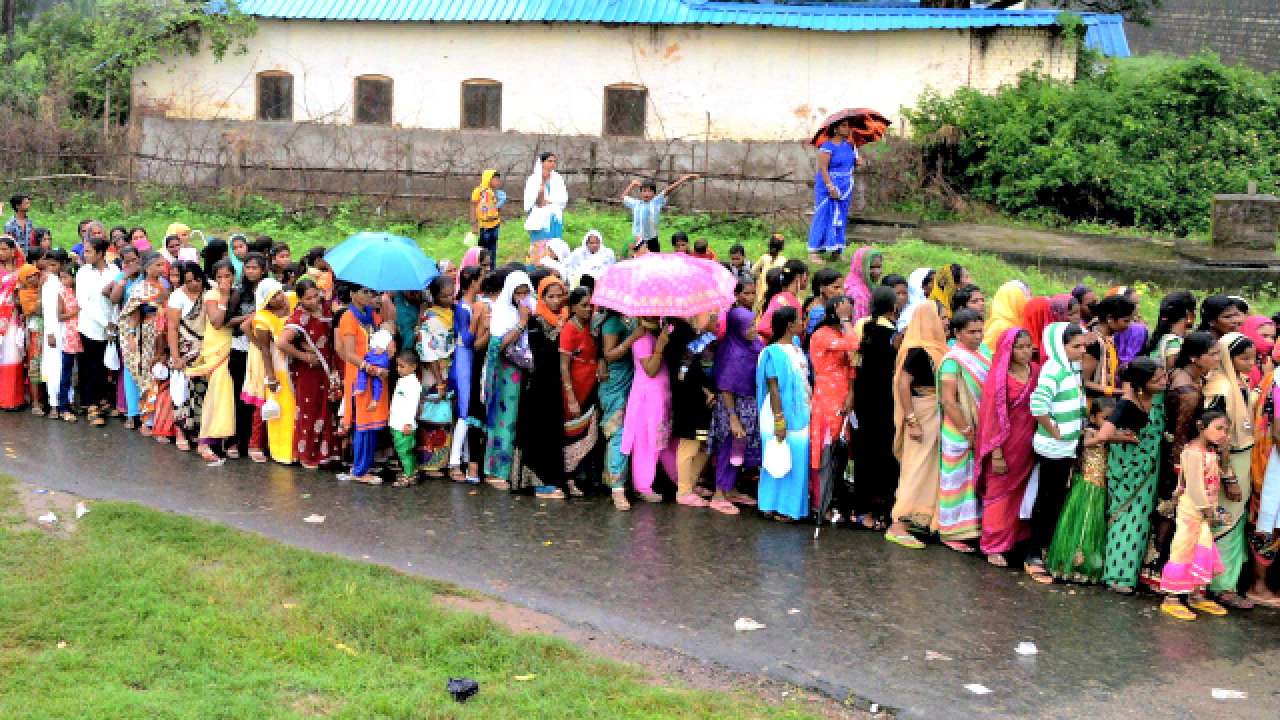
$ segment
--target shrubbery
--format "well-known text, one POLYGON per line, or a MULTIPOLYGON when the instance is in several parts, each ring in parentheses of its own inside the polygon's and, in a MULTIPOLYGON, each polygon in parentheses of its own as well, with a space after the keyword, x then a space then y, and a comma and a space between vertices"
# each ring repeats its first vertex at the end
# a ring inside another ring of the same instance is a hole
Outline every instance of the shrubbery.
POLYGON ((1094 221, 1184 234, 1207 230, 1213 194, 1245 191, 1249 181, 1256 181, 1262 193, 1280 190, 1280 73, 1268 75, 1241 67, 1224 66, 1216 56, 1202 55, 1183 60, 1139 59, 1117 61, 1098 73, 1072 84, 1029 75, 993 96, 965 89, 948 98, 926 94, 916 110, 908 113, 917 140, 922 142, 947 181, 957 190, 1007 212, 1036 220, 1094 221))

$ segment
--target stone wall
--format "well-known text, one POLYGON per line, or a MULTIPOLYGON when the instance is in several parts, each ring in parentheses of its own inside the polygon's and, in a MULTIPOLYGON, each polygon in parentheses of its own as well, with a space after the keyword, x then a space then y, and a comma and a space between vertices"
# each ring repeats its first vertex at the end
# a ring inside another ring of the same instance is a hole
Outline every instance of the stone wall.
POLYGON ((1248 255, 1260 253, 1267 256, 1274 256, 1277 243, 1280 239, 1280 197, 1268 195, 1221 194, 1214 197, 1212 209, 1212 242, 1214 247, 1228 259, 1235 255, 1248 255))
MULTIPOLYGON (((689 171, 705 176, 679 192, 672 203, 685 209, 754 213, 805 213, 811 209, 815 150, 802 142, 655 142, 596 137, 334 125, 315 123, 185 120, 143 115, 134 118, 131 177, 136 181, 193 189, 212 189, 274 196, 290 204, 330 204, 357 195, 388 208, 429 216, 435 208, 455 213, 485 167, 495 167, 504 175, 509 196, 518 205, 537 152, 556 152, 572 199, 614 199, 633 177, 655 177, 660 186, 689 171)), ((874 204, 885 189, 875 167, 860 175, 858 205, 874 204)))
POLYGON ((1280 71, 1280 3, 1276 0, 1164 0, 1162 8, 1153 13, 1153 21, 1150 28, 1127 22, 1126 30, 1131 48, 1135 53, 1163 52, 1178 55, 1188 55, 1207 48, 1217 53, 1228 63, 1242 62, 1262 70, 1280 71))

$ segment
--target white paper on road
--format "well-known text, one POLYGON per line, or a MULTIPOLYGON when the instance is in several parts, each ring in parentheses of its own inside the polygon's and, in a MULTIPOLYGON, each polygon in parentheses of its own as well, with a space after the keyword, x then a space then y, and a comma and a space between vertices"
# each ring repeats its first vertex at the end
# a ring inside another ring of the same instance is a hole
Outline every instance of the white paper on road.
POLYGON ((1020 655, 1027 656, 1032 656, 1038 654, 1038 649, 1035 643, 1031 642, 1020 642, 1016 648, 1016 652, 1020 655))
POLYGON ((75 509, 75 516, 77 520, 81 518, 90 511, 87 505, 83 502, 77 502, 75 509))
POLYGON ((1221 700, 1240 699, 1248 699, 1247 692, 1220 688, 1213 688, 1210 695, 1215 699, 1221 700))
POLYGON ((752 631, 762 629, 768 627, 764 624, 756 621, 750 618, 744 617, 740 617, 735 621, 734 626, 735 630, 740 631, 752 631))
POLYGON ((319 524, 325 522, 325 515, 313 514, 304 518, 304 522, 314 524, 319 524))
POLYGON ((37 522, 44 524, 53 524, 57 522, 57 516, 52 512, 47 512, 37 517, 37 522))
POLYGON ((964 688, 977 695, 991 694, 991 690, 982 684, 972 683, 964 685, 964 688))

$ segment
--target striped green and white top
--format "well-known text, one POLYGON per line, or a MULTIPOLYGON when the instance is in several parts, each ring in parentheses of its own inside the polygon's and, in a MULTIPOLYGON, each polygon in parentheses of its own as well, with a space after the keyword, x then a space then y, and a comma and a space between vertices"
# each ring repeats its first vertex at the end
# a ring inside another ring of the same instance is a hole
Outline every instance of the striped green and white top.
POLYGON ((1059 431, 1061 438, 1055 438, 1041 426, 1037 426, 1033 441, 1033 449, 1042 457, 1058 459, 1075 457, 1087 416, 1085 395, 1079 372, 1066 359, 1062 339, 1067 323, 1052 323, 1044 332, 1042 347, 1047 350, 1048 357, 1030 398, 1030 412, 1035 417, 1050 416, 1059 431))

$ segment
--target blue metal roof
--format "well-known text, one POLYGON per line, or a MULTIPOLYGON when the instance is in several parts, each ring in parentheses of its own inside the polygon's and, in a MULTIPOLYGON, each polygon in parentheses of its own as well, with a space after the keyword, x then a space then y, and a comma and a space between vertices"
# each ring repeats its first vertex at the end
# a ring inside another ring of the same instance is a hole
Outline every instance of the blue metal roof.
POLYGON ((1084 20, 1087 28, 1085 39, 1086 47, 1097 50, 1110 57, 1130 57, 1131 53, 1124 28, 1123 16, 1104 14, 1085 15, 1084 20))
MULTIPOLYGON (((725 2, 714 0, 240 0, 239 9, 257 17, 299 20, 458 23, 590 23, 668 25, 732 25, 840 32, 1052 26, 1057 23, 1058 11, 972 9, 968 10, 927 9, 903 6, 902 0, 876 5, 852 2, 833 4, 777 4, 765 2, 725 2)), ((1086 42, 1108 54, 1129 55, 1121 16, 1086 13, 1080 14, 1088 28, 1086 42)))

